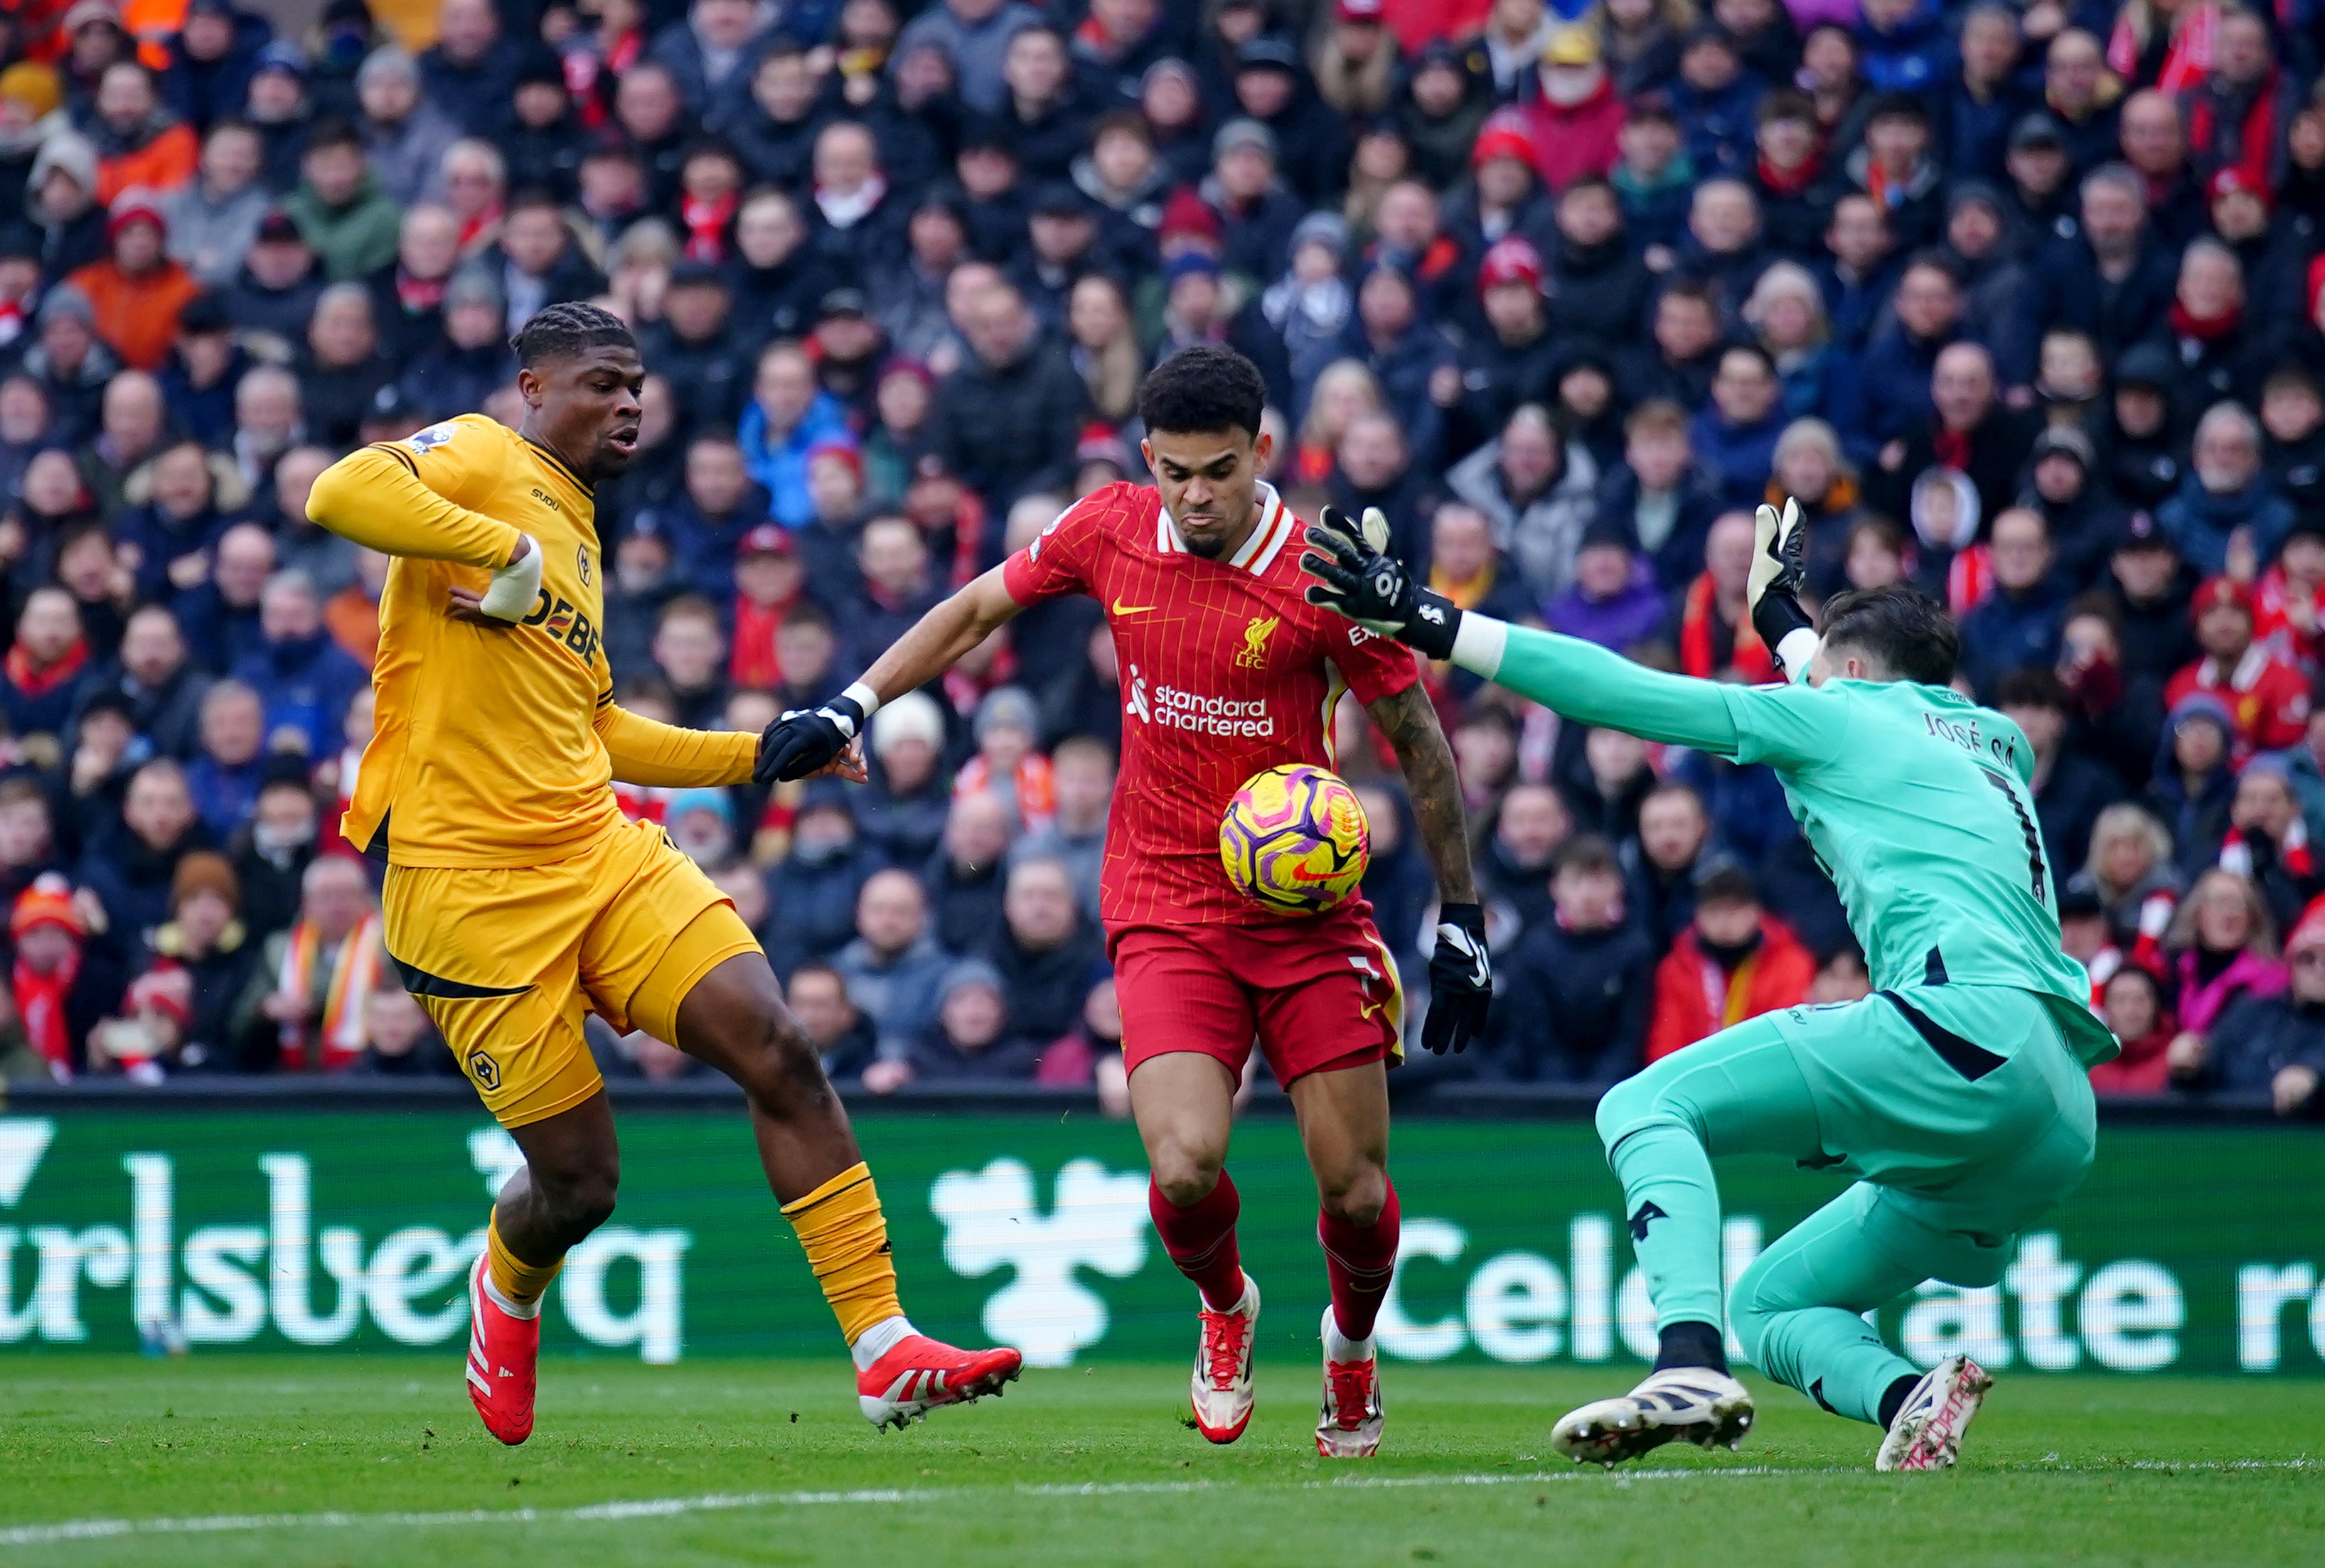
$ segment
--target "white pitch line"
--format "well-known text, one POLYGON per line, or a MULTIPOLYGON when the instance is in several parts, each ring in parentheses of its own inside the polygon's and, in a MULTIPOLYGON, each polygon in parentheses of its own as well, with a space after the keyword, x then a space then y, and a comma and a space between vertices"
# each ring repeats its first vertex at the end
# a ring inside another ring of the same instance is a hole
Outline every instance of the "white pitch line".
MULTIPOLYGON (((1290 1482, 1141 1481, 1022 1484, 1005 1489, 964 1487, 764 1491, 657 1499, 619 1499, 569 1508, 385 1512, 221 1515, 173 1518, 70 1520, 0 1529, 0 1546, 38 1545, 133 1536, 249 1533, 295 1529, 428 1528, 455 1526, 625 1521, 772 1508, 912 1505, 1005 1491, 1028 1499, 1177 1495, 1198 1492, 1487 1487, 1588 1481, 1604 1472, 1580 1467, 1555 1471, 1453 1473, 1434 1475, 1350 1477, 1290 1482)), ((2300 1459, 2187 1462, 2144 1460, 2086 1467, 2057 1463, 2005 1467, 2023 1471, 2097 1473, 2117 1470, 2216 1472, 2319 1469, 2325 1462, 2300 1459)), ((1805 1476, 1870 1475, 1859 1467, 1732 1466, 1703 1469, 1663 1468, 1616 1472, 1610 1483, 1805 1476)))

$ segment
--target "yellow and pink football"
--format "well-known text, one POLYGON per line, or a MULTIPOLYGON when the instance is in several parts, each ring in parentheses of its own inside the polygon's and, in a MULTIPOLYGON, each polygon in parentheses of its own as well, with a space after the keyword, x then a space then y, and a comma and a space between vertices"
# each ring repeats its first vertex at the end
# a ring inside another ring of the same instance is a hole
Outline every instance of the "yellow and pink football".
POLYGON ((1344 901, 1357 888, 1369 863, 1369 827, 1362 805, 1348 784, 1327 768, 1294 762, 1254 774, 1233 796, 1221 820, 1219 834, 1220 858, 1228 880, 1245 895, 1272 912, 1291 916, 1318 913, 1344 901))

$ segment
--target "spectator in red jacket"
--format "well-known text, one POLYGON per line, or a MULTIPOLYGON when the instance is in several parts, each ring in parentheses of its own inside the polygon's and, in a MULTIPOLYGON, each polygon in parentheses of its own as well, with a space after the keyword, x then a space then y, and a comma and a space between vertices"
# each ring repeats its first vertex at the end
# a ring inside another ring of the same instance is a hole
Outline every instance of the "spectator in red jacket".
POLYGON ((2101 1014, 2123 1049, 2117 1058, 2089 1069, 2093 1091, 2107 1095, 2161 1095, 2171 1084, 2169 1048, 2177 1031, 2173 1017, 2164 1002, 2162 983, 2152 972, 2134 964, 2118 968, 2102 988, 2101 1014))
POLYGON ((1531 128, 1538 173, 1554 194, 1583 176, 1605 177, 1612 171, 1619 155, 1617 137, 1628 112, 1601 60, 1598 35, 1588 27, 1574 24, 1552 32, 1542 52, 1538 71, 1538 95, 1524 104, 1522 110, 1531 128))
POLYGON ((1725 866, 1705 877, 1699 889, 1695 918, 1656 968, 1653 1011, 1644 1054, 1649 1064, 1729 1026, 1804 1001, 1816 976, 1816 961, 1784 924, 1765 911, 1748 872, 1725 866))
POLYGON ((2306 680, 2255 640, 2256 614, 2252 589, 2229 576, 2218 576, 2204 583, 2196 595, 2191 613, 2202 657, 2176 674, 2166 689, 2167 706, 2197 691, 2212 693, 2228 706, 2235 724, 2237 765, 2256 751, 2282 750, 2303 740, 2311 701, 2306 680))

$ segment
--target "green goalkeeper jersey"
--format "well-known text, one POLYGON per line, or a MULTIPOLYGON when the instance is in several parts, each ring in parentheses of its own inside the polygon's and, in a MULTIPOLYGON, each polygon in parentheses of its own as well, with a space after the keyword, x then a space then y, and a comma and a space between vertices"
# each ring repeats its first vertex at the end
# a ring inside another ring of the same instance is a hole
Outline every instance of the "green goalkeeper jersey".
POLYGON ((1456 661, 1570 717, 1747 763, 1768 763, 1780 778, 1792 812, 1838 890, 1877 990, 1941 984, 2007 986, 2036 992, 2049 1004, 2072 1049, 2087 1065, 2112 1058, 2120 1047, 2090 1010, 2088 973, 2061 950, 2054 886, 2033 804, 2033 749, 2012 721, 1945 688, 1904 682, 1746 687, 1655 673, 1585 641, 1466 616, 1456 661))

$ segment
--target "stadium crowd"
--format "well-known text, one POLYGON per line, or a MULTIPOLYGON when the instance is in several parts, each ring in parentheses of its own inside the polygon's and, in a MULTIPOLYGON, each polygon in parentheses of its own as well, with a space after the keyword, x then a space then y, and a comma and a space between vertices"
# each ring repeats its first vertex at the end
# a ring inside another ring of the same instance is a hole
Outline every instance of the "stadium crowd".
MULTIPOLYGON (((2264 1094, 2288 1114, 2325 1102, 2325 711, 2312 711, 2325 607, 2324 10, 2213 0, 330 0, 296 33, 220 0, 24 0, 0 10, 0 899, 8 909, 0 1070, 10 1075, 457 1072, 380 947, 375 873, 335 832, 367 733, 383 561, 306 521, 309 486, 339 453, 478 408, 517 422, 508 334, 550 301, 596 299, 635 324, 649 371, 640 459, 600 500, 609 659, 626 706, 681 724, 750 730, 835 692, 937 599, 1034 535, 1079 493, 1140 471, 1133 404, 1143 371, 1187 344, 1226 342, 1258 364, 1271 391, 1272 477, 1299 512, 1379 505, 1439 592, 1699 677, 1764 681, 1772 663, 1743 613, 1754 505, 1796 494, 1809 512, 1811 593, 1910 580, 1947 602, 1964 632, 1963 685, 2024 730, 2066 936, 2126 1054, 2096 1075, 2110 1094, 2264 1094)), ((714 873, 765 943, 835 1077, 879 1093, 910 1082, 1096 1082, 1120 1103, 1120 1028, 1093 914, 1124 704, 1098 605, 1051 602, 871 724, 872 785, 620 792, 714 873)), ((1729 1022, 1866 986, 1839 906, 1767 770, 1562 725, 1549 713, 1429 669, 1472 809, 1503 992, 1485 1048, 1401 1074, 1604 1086, 1729 1022)), ((1367 895, 1413 978, 1434 891, 1384 755, 1350 705, 1338 753, 1375 825, 1367 895)), ((604 1039, 608 1072, 666 1079, 697 1068, 664 1044, 604 1039)))

